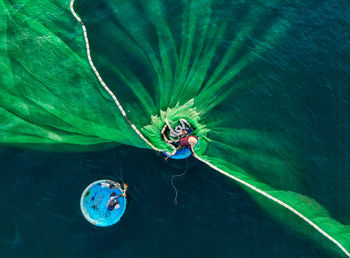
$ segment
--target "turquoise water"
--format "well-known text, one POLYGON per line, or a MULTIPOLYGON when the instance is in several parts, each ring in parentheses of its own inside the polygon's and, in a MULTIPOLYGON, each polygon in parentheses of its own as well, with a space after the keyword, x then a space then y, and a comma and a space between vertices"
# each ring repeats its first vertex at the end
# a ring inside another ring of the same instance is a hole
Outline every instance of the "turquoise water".
MULTIPOLYGON (((173 205, 174 192, 170 184, 171 175, 182 173, 186 165, 182 162, 172 161, 164 162, 162 157, 150 151, 124 147, 88 153, 65 153, 43 152, 2 147, 0 158, 2 203, 0 247, 1 257, 213 257, 335 257, 336 253, 327 250, 315 241, 276 220, 263 210, 235 183, 190 158, 188 175, 175 181, 179 191, 178 206, 173 205), (114 227, 103 229, 91 226, 81 215, 79 201, 82 192, 91 182, 101 179, 117 180, 121 177, 129 183, 128 207, 122 220, 114 227)), ((234 82, 253 78, 255 84, 236 92, 222 103, 221 110, 231 110, 228 126, 243 130, 247 128, 261 132, 260 138, 250 146, 256 146, 255 152, 262 154, 235 160, 236 164, 262 178, 266 177, 290 190, 300 192, 315 199, 329 211, 332 217, 344 224, 350 225, 350 189, 348 185, 350 164, 349 146, 350 142, 350 79, 350 2, 333 0, 303 2, 287 1, 275 8, 270 8, 271 2, 241 1, 221 14, 231 23, 232 36, 250 24, 257 24, 231 62, 239 60, 247 50, 251 50, 265 28, 270 28, 280 17, 285 18, 282 28, 288 28, 274 46, 241 71, 234 82), (261 21, 258 15, 262 9, 265 15, 261 21), (284 162, 272 162, 275 155, 284 162), (250 20, 245 18, 250 13, 250 20)), ((82 1, 77 1, 77 9, 86 22, 96 63, 106 81, 112 83, 113 91, 124 90, 113 72, 106 67, 112 65, 128 64, 143 83, 152 80, 148 69, 123 52, 115 40, 115 30, 119 25, 105 1, 82 1)), ((183 7, 180 2, 165 1, 168 18, 176 25, 183 7)), ((146 25, 137 28, 144 33, 153 34, 146 25)), ((221 60, 222 54, 218 51, 213 66, 221 60)), ((131 23, 136 18, 125 13, 131 23)))

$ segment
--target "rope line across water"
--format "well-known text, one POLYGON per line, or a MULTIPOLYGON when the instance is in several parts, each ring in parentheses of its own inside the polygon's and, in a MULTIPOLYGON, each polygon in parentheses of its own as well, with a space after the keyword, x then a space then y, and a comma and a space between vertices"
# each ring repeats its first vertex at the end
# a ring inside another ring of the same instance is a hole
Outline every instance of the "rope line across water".
POLYGON ((76 19, 81 25, 83 30, 86 47, 87 55, 89 63, 95 74, 100 83, 112 98, 127 122, 143 141, 153 149, 157 151, 164 151, 157 148, 147 140, 144 136, 128 118, 125 111, 116 97, 106 84, 101 77, 92 60, 90 50, 90 46, 87 34, 87 31, 85 26, 82 20, 76 13, 74 9, 74 4, 75 0, 71 0, 70 5, 70 9, 73 15, 76 19))
POLYGON ((238 182, 255 191, 260 194, 277 203, 286 208, 298 216, 309 224, 313 227, 319 232, 339 247, 346 255, 350 257, 350 253, 335 239, 332 237, 313 222, 302 214, 287 204, 280 200, 267 193, 252 185, 230 174, 215 166, 209 162, 196 155, 194 155, 196 159, 204 163, 213 169, 219 172, 228 177, 229 177, 238 182))
POLYGON ((175 193, 174 201, 173 201, 176 206, 178 203, 177 199, 178 193, 173 181, 174 181, 174 178, 177 177, 181 177, 185 175, 187 173, 188 169, 188 158, 186 158, 186 167, 184 171, 185 172, 183 172, 180 174, 173 175, 171 179, 171 184, 174 189, 175 193))
MULTIPOLYGON (((332 237, 313 222, 302 214, 287 204, 271 195, 252 185, 226 172, 200 157, 195 154, 193 156, 197 159, 210 167, 215 170, 228 177, 260 194, 284 207, 302 219, 314 228, 320 233, 336 245, 350 258, 350 252, 345 249, 337 240, 332 237)), ((74 4, 75 0, 71 0, 70 5, 70 9, 73 15, 80 24, 81 24, 84 35, 88 60, 90 65, 99 81, 104 88, 113 99, 115 103, 125 119, 132 128, 144 142, 154 150, 159 151, 159 152, 164 151, 157 148, 147 140, 141 132, 137 129, 135 125, 131 123, 127 116, 125 111, 116 97, 113 93, 104 82, 96 68, 92 60, 90 52, 90 47, 88 39, 86 27, 80 17, 76 13, 74 9, 74 4)))

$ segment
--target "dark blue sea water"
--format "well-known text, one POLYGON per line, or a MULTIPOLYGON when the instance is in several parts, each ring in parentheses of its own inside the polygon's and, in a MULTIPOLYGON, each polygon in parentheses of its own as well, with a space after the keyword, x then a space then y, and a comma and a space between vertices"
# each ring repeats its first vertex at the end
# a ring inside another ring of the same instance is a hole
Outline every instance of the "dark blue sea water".
POLYGON ((2 195, 1 202, 1 230, 0 243, 1 257, 180 257, 329 257, 317 245, 273 220, 231 180, 190 159, 188 173, 183 177, 175 181, 179 193, 177 206, 173 204, 174 192, 170 184, 171 176, 182 172, 186 163, 166 162, 154 152, 127 147, 91 153, 73 154, 51 153, 16 149, 2 148, 0 170, 2 195), (79 203, 81 194, 85 187, 93 181, 106 178, 116 180, 120 178, 126 179, 129 185, 129 201, 126 213, 118 224, 109 228, 101 228, 93 226, 84 219, 80 211, 79 203))
MULTIPOLYGON (((0 153, 0 208, 0 257, 142 257, 205 257, 336 257, 336 253, 327 251, 315 241, 274 219, 234 182, 190 158, 187 175, 174 181, 179 192, 178 205, 173 205, 174 191, 170 183, 172 175, 182 173, 186 166, 185 161, 164 161, 162 156, 152 151, 122 146, 116 148, 84 153, 67 153, 32 150, 1 146, 0 153), (98 228, 88 223, 81 214, 79 204, 81 194, 87 185, 97 180, 106 179, 117 180, 121 178, 129 182, 128 205, 125 215, 118 224, 109 228, 98 228)), ((241 77, 258 76, 257 86, 235 94, 231 101, 234 126, 238 128, 252 128, 287 138, 293 142, 293 152, 285 158, 287 163, 298 163, 297 169, 291 171, 291 179, 298 178, 298 188, 327 208, 332 217, 344 224, 350 225, 350 188, 348 184, 350 164, 350 6, 348 1, 330 0, 302 2, 288 1, 276 10, 290 14, 285 17, 291 24, 288 32, 273 49, 255 64, 242 72, 241 77)), ((92 48, 101 55, 118 55, 118 49, 106 48, 106 40, 98 39, 101 33, 108 37, 108 31, 100 32, 99 22, 108 24, 111 14, 100 1, 78 0, 77 8, 85 19, 93 42, 92 48)), ((256 1, 247 1, 247 6, 254 5, 269 10, 269 6, 256 1)), ((275 180, 283 180, 293 190, 293 181, 286 177, 275 180)), ((170 10, 178 10, 171 3, 167 1, 170 10)), ((249 38, 254 42, 254 33, 249 38)), ((268 17, 263 23, 269 24, 268 17)), ((271 20, 275 12, 270 12, 271 20)))

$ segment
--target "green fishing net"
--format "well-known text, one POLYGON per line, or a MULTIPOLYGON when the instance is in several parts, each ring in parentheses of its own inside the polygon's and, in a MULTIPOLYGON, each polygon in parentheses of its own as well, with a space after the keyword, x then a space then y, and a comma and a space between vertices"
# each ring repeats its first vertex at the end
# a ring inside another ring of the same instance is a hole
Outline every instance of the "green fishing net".
MULTIPOLYGON (((346 250, 350 250, 350 228, 332 217, 316 194, 305 187, 298 134, 303 129, 282 115, 289 111, 285 104, 293 101, 282 94, 286 91, 293 91, 286 85, 279 85, 275 89, 268 85, 277 78, 269 77, 269 69, 279 69, 272 65, 267 67, 264 60, 272 56, 277 59, 283 51, 279 46, 286 40, 293 27, 288 18, 294 11, 292 3, 287 9, 279 1, 167 0, 108 0, 96 1, 78 0, 75 4, 75 10, 86 25, 93 61, 102 78, 121 103, 129 119, 156 148, 169 151, 173 150, 162 139, 160 132, 167 118, 173 127, 183 117, 192 124, 202 140, 196 154, 211 164, 284 202, 309 219, 342 245, 346 250), (285 128, 294 128, 287 134, 285 128)), ((53 146, 70 146, 66 149, 91 149, 100 144, 123 144, 143 148, 150 148, 135 132, 126 121, 111 97, 101 85, 88 62, 82 28, 71 12, 69 0, 16 1, 0 0, 0 64, 1 80, 0 95, 0 143, 35 147, 48 145, 53 146)), ((337 246, 296 215, 280 205, 247 187, 243 186, 259 205, 282 223, 290 225, 329 250, 344 254, 337 246)))

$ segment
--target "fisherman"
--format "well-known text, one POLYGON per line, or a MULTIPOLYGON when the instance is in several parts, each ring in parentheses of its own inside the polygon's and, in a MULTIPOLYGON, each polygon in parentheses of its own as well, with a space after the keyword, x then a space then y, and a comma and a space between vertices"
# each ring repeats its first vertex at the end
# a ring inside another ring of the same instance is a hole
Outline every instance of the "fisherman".
MULTIPOLYGON (((177 150, 184 147, 188 148, 192 154, 193 156, 194 154, 193 148, 197 145, 198 141, 198 137, 191 135, 190 136, 188 132, 186 129, 182 129, 182 133, 179 138, 179 146, 175 149, 177 150)), ((170 155, 165 158, 166 161, 170 156, 170 155)))
POLYGON ((110 196, 110 198, 107 203, 107 207, 106 205, 107 210, 113 211, 114 209, 118 209, 120 208, 118 198, 122 197, 126 197, 126 191, 128 187, 127 184, 124 183, 123 187, 125 188, 120 190, 123 192, 120 195, 116 196, 116 193, 113 192, 110 196))
POLYGON ((179 143, 180 144, 178 148, 185 147, 187 147, 191 152, 193 156, 194 154, 193 148, 197 145, 198 141, 198 137, 192 135, 188 135, 188 131, 185 129, 183 129, 182 132, 183 134, 180 136, 179 143))

